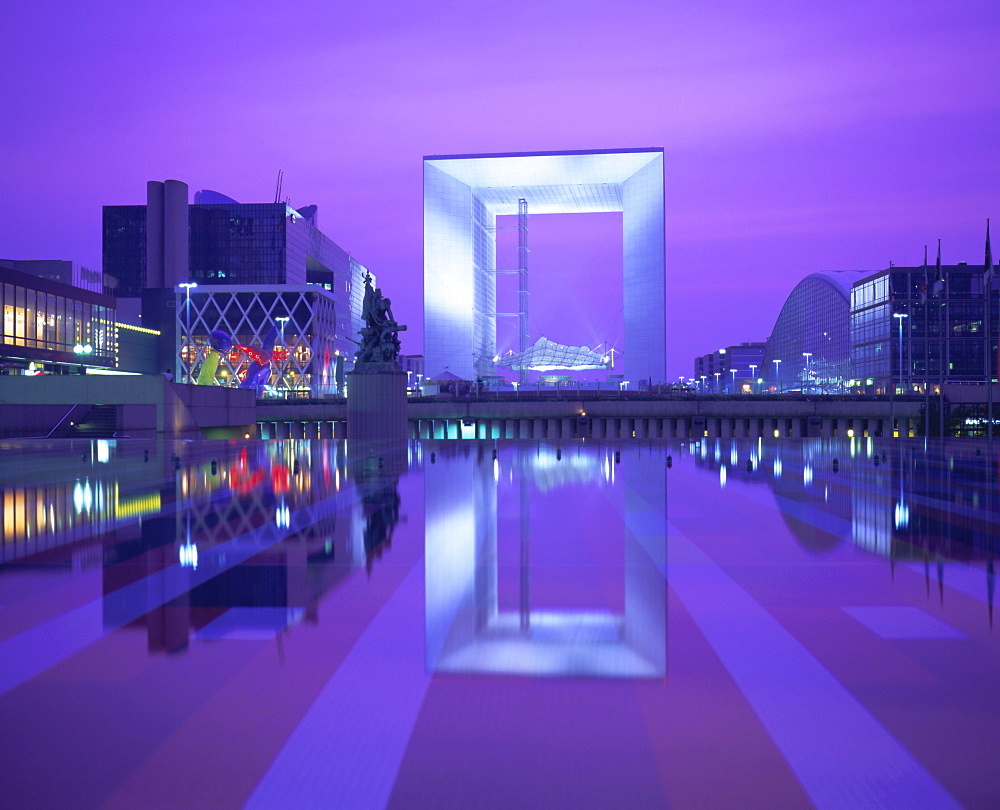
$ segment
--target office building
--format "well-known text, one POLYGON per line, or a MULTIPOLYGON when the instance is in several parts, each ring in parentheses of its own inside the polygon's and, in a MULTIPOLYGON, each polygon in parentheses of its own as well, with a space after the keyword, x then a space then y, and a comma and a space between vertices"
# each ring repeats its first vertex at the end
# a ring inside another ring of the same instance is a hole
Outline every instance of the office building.
MULTIPOLYGON (((353 360, 359 330, 366 268, 319 230, 316 205, 296 210, 285 203, 240 203, 215 191, 199 191, 190 205, 186 184, 171 180, 147 184, 147 205, 103 207, 103 258, 107 292, 137 308, 141 298, 142 324, 163 333, 159 366, 174 369, 178 379, 194 379, 211 350, 211 331, 226 331, 238 345, 259 348, 273 327, 282 322, 287 338, 296 340, 282 366, 287 372, 270 381, 269 390, 321 397, 337 390, 337 381, 353 360)), ((230 354, 219 365, 215 384, 239 384, 245 359, 230 354)), ((278 346, 278 356, 289 348, 278 346)))
POLYGON ((766 342, 744 342, 737 345, 732 345, 696 358, 694 366, 694 378, 699 390, 710 391, 721 393, 750 393, 756 389, 755 381, 762 366, 766 342))
POLYGON ((926 387, 935 392, 946 382, 984 382, 987 368, 995 368, 999 314, 995 289, 991 301, 991 341, 987 345, 983 265, 959 264, 942 266, 939 280, 934 266, 892 267, 859 279, 852 287, 850 336, 854 360, 854 389, 882 393, 893 389, 897 392, 922 393, 926 387))
POLYGON ((99 271, 95 271, 85 267, 76 262, 64 260, 20 260, 0 259, 0 268, 4 268, 14 270, 90 291, 99 293, 103 292, 102 275, 99 271))
MULTIPOLYGON (((0 262, 0 304, 3 312, 2 341, 0 345, 0 360, 4 373, 30 375, 128 372, 135 373, 155 373, 155 344, 158 334, 151 330, 116 321, 116 299, 99 293, 11 268, 10 264, 34 264, 30 262, 0 262)), ((59 262, 66 267, 78 266, 71 262, 59 262)))

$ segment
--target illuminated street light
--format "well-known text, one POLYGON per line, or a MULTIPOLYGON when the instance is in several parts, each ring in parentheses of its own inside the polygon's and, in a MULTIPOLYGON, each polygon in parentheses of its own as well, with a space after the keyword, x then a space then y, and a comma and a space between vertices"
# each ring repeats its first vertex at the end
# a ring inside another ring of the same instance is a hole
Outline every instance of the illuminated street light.
POLYGON ((775 371, 776 393, 780 393, 780 373, 779 364, 783 361, 780 359, 774 359, 773 362, 775 366, 775 371))
POLYGON ((190 332, 190 290, 198 286, 198 284, 193 282, 186 282, 184 283, 179 283, 178 286, 185 289, 186 296, 185 319, 186 338, 189 345, 189 361, 187 365, 187 376, 189 385, 193 381, 192 377, 193 371, 193 362, 190 358, 191 350, 193 343, 190 332))
POLYGON ((809 383, 810 381, 810 377, 809 373, 810 369, 810 359, 813 353, 811 352, 803 352, 802 354, 805 359, 806 382, 809 383))
MULTIPOLYGON (((284 335, 285 329, 285 325, 288 321, 289 317, 286 316, 282 317, 277 317, 273 320, 280 324, 281 336, 281 346, 287 350, 287 346, 284 335)), ((284 376, 284 371, 287 361, 288 354, 286 350, 285 359, 282 363, 281 370, 279 373, 279 384, 280 386, 280 381, 284 376)), ((287 399, 287 387, 286 389, 285 395, 287 399)))
POLYGON ((735 386, 736 376, 736 368, 730 369, 732 377, 732 382, 730 390, 730 394, 735 394, 736 392, 735 386))
POLYGON ((715 380, 715 392, 719 394, 719 382, 720 372, 714 372, 715 380))
MULTIPOLYGON (((909 316, 908 314, 902 313, 894 313, 893 317, 898 319, 899 329, 899 372, 900 380, 902 383, 903 371, 903 319, 909 316)), ((893 390, 895 390, 895 381, 892 379, 893 390)))
MULTIPOLYGON (((752 373, 751 377, 753 382, 756 380, 756 372, 757 364, 750 364, 750 368, 752 373)), ((754 393, 754 386, 752 382, 751 389, 754 393)))

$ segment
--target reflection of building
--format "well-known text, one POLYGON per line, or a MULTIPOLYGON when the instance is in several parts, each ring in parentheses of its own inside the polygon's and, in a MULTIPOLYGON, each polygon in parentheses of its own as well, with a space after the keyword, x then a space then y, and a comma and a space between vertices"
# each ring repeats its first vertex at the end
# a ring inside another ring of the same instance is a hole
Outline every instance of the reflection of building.
POLYGON ((699 381, 704 377, 705 390, 728 393, 751 393, 755 390, 753 381, 758 377, 763 366, 763 356, 767 342, 744 342, 695 358, 695 380, 699 381))
POLYGON ((994 515, 1000 511, 1000 497, 997 493, 995 463, 976 446, 956 445, 945 455, 927 454, 921 446, 902 443, 880 452, 871 439, 753 442, 704 438, 687 446, 696 465, 718 471, 721 488, 739 480, 740 484, 768 486, 793 537, 812 553, 826 554, 846 539, 868 552, 896 561, 938 559, 967 562, 989 560, 1000 554, 994 515), (978 487, 970 487, 969 482, 980 482, 978 487))
MULTIPOLYGON (((551 484, 559 481, 550 468, 560 452, 536 454, 536 448, 514 447, 494 459, 482 443, 475 452, 449 443, 423 445, 425 457, 432 447, 444 457, 433 464, 425 464, 425 589, 427 667, 430 671, 555 676, 579 676, 624 678, 663 677, 666 665, 666 584, 662 571, 666 561, 665 501, 666 493, 665 468, 659 456, 630 449, 616 455, 614 464, 624 483, 624 607, 620 613, 600 608, 540 607, 531 582, 531 544, 545 544, 545 533, 532 532, 531 516, 545 513, 545 493, 530 483, 537 474, 551 484), (498 550, 498 486, 501 465, 516 468, 518 515, 506 517, 519 525, 519 553, 517 610, 504 609, 498 580, 501 569, 498 550)), ((574 448, 574 453, 588 458, 575 468, 589 472, 592 486, 608 468, 607 447, 574 448)))
MULTIPOLYGON (((665 381, 665 321, 663 149, 624 149, 620 150, 424 157, 424 241, 425 353, 431 374, 447 370, 469 381, 492 374, 496 348, 496 216, 557 213, 622 212, 624 289, 624 371, 626 380, 665 381)), ((526 283, 519 285, 518 318, 525 320, 529 297, 526 283)))
MULTIPOLYGON (((893 267, 860 279, 853 287, 851 306, 851 341, 854 357, 854 376, 869 390, 887 391, 893 380, 896 391, 922 392, 926 382, 932 387, 947 381, 983 381, 986 358, 983 285, 983 266, 960 264, 942 267, 943 281, 937 285, 934 267, 893 267)), ((994 297, 992 326, 993 338, 991 357, 996 358, 996 342, 1000 322, 994 297)))
MULTIPOLYGON (((181 651, 191 640, 276 639, 296 621, 318 622, 320 598, 356 569, 373 563, 366 545, 370 538, 372 509, 366 507, 366 499, 382 495, 400 505, 394 480, 370 483, 363 497, 349 484, 342 444, 301 441, 218 446, 218 458, 184 458, 175 484, 167 484, 162 494, 165 508, 159 515, 145 517, 139 534, 125 542, 108 544, 104 554, 104 626, 140 626, 146 630, 150 651, 181 651), (170 587, 179 577, 185 584, 179 592, 170 587)), ((385 554, 389 543, 383 543, 378 551, 385 554)))
POLYGON ((856 270, 811 273, 793 289, 778 315, 764 354, 763 367, 758 371, 765 390, 841 393, 846 391, 851 377, 850 308, 851 284, 862 276, 856 270))

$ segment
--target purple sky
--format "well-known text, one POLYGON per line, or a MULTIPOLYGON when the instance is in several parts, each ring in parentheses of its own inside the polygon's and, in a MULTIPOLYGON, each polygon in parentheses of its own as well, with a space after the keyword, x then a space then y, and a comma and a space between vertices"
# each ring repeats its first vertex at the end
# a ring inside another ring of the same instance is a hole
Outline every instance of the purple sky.
MULTIPOLYGON (((634 2, 291 3, 256 2, 82 3, 10 3, 4 12, 1 151, 0 257, 66 258, 99 268, 101 204, 144 203, 145 180, 175 178, 249 202, 273 200, 276 170, 285 170, 284 194, 296 206, 319 204, 321 228, 375 272, 399 319, 409 325, 404 352, 422 351, 422 155, 664 146, 666 167, 668 375, 691 374, 693 357, 734 342, 765 339, 792 286, 814 269, 869 269, 919 263, 923 245, 942 237, 945 262, 982 262, 985 217, 1000 218, 1000 94, 996 77, 1000 6, 995 0, 926 2, 634 2)), ((535 324, 554 340, 583 343, 613 338, 617 258, 613 221, 536 217, 531 234, 535 324), (593 281, 558 290, 557 280, 581 276, 593 281)))

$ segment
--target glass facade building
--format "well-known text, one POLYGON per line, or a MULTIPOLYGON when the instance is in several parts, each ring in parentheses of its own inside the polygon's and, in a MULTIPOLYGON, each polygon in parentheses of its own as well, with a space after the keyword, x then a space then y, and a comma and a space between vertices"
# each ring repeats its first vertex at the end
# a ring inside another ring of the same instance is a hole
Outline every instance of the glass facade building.
POLYGON ((778 315, 764 354, 762 367, 758 372, 757 391, 785 392, 790 391, 841 393, 848 391, 852 375, 851 350, 851 287, 863 275, 856 271, 830 271, 810 274, 793 289, 778 315))
MULTIPOLYGON (((292 378, 274 381, 283 390, 310 390, 315 394, 333 384, 316 364, 325 355, 353 360, 356 338, 363 324, 361 314, 367 268, 318 229, 315 205, 297 210, 284 203, 240 203, 215 192, 205 191, 195 194, 196 203, 188 205, 188 280, 198 285, 192 299, 192 314, 203 319, 193 330, 195 345, 184 340, 183 316, 187 307, 184 292, 178 289, 175 299, 178 327, 176 335, 176 372, 180 380, 200 361, 209 332, 215 328, 260 340, 271 327, 271 317, 290 317, 285 328, 296 329, 296 336, 314 335, 317 343, 310 346, 305 359, 300 348, 292 378), (297 317, 295 307, 302 303, 305 289, 320 289, 322 294, 308 296, 307 311, 316 302, 315 317, 297 317), (227 289, 216 296, 201 292, 207 287, 227 289), (286 290, 298 303, 284 306, 286 290), (253 292, 261 293, 253 302, 242 299, 253 292)), ((134 298, 148 293, 146 216, 147 206, 105 206, 103 210, 103 265, 107 293, 118 298, 134 298)), ((155 312, 147 316, 148 324, 165 331, 175 328, 172 313, 167 324, 155 320, 155 312)), ((219 366, 231 374, 239 368, 219 366)))
POLYGON ((0 356, 8 371, 28 369, 29 364, 52 364, 51 371, 72 368, 75 372, 82 366, 113 368, 116 363, 115 299, 107 296, 0 266, 0 304, 3 314, 0 356))
POLYGON ((893 267, 859 280, 853 287, 851 295, 851 340, 855 364, 855 384, 859 389, 886 392, 893 386, 897 392, 922 393, 927 385, 934 391, 944 382, 980 382, 985 381, 988 358, 996 358, 998 332, 1000 328, 996 290, 991 299, 992 341, 985 340, 986 315, 983 278, 984 266, 961 264, 942 266, 942 284, 935 284, 935 267, 893 267))
POLYGON ((177 311, 180 345, 180 381, 195 381, 213 350, 210 334, 218 329, 233 338, 233 348, 219 357, 212 384, 239 387, 254 359, 242 347, 258 348, 265 344, 268 333, 277 326, 281 329, 271 354, 272 371, 264 396, 320 398, 343 394, 344 363, 354 352, 346 353, 335 337, 337 306, 332 294, 313 285, 285 285, 265 287, 242 286, 198 288, 191 292, 189 305, 183 297, 177 311))

